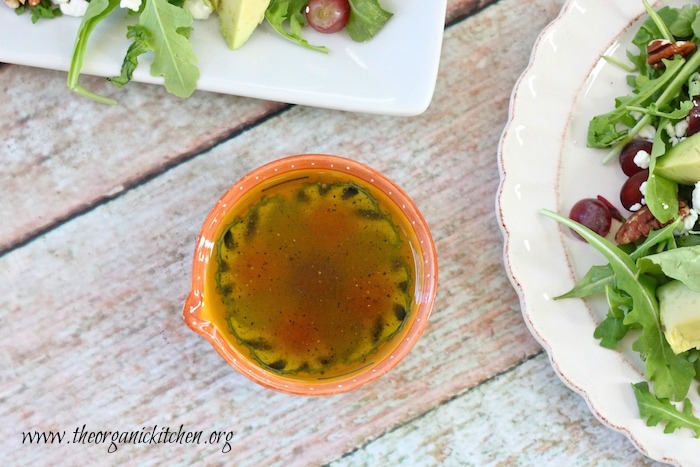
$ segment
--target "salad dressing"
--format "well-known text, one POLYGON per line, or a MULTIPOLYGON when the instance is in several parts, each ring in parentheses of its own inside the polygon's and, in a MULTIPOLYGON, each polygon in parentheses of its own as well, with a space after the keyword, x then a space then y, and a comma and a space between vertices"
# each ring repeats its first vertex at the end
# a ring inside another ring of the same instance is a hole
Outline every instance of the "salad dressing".
POLYGON ((232 211, 214 253, 216 261, 211 261, 209 267, 216 278, 216 290, 221 299, 220 313, 225 317, 230 339, 262 366, 273 371, 299 378, 331 377, 348 372, 371 362, 378 353, 390 351, 411 315, 416 271, 412 239, 407 237, 408 227, 392 201, 360 180, 348 176, 316 171, 296 171, 260 191, 232 211))

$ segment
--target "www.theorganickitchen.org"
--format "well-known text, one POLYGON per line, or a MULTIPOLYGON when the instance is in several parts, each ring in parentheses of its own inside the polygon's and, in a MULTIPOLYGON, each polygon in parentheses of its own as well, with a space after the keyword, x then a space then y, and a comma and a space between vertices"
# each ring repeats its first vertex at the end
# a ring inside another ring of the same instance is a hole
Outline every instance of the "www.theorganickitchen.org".
POLYGON ((142 427, 140 430, 122 431, 101 430, 97 431, 88 430, 85 423, 82 427, 77 427, 72 433, 72 439, 66 430, 52 431, 32 431, 22 432, 22 444, 108 444, 107 453, 115 453, 120 446, 126 445, 157 444, 202 444, 221 445, 221 453, 227 453, 231 451, 231 441, 236 433, 232 431, 212 431, 206 438, 203 431, 190 431, 184 429, 184 425, 180 425, 178 429, 174 430, 167 426, 142 427))

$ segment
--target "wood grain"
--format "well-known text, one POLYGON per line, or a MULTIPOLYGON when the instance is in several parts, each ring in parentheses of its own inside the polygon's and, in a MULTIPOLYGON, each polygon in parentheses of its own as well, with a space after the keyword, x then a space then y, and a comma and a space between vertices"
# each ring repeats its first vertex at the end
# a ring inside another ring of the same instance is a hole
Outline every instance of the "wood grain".
MULTIPOLYGON (((518 301, 503 271, 501 236, 493 207, 498 181, 496 146, 506 119, 511 88, 526 65, 536 36, 558 13, 564 0, 449 0, 442 59, 434 99, 426 114, 411 118, 369 116, 201 93, 184 102, 166 95, 159 87, 135 84, 122 91, 124 106, 106 108, 58 90, 63 84, 63 73, 12 66, 0 66, 0 85, 9 95, 0 112, 13 123, 0 129, 0 152, 3 156, 0 249, 18 245, 0 257, 0 426, 0 464, 55 465, 97 464, 316 465, 393 465, 397 464, 494 465, 648 465, 623 437, 605 428, 590 414, 582 399, 560 383, 522 321, 518 301), (303 398, 276 393, 257 386, 228 366, 205 341, 186 328, 180 314, 187 293, 194 241, 209 208, 234 181, 258 165, 283 156, 308 152, 339 154, 365 162, 393 178, 417 202, 433 231, 440 259, 439 294, 428 329, 409 356, 392 373, 352 393, 323 398, 303 398), (22 446, 22 430, 72 430, 85 424, 87 430, 131 431, 163 426, 203 432, 203 442, 214 429, 229 432, 230 453, 222 443, 189 445, 121 445, 109 455, 108 444, 22 446), (519 31, 517 40, 504 40, 503 31, 519 31)), ((88 85, 100 92, 108 88, 95 78, 88 85)))
MULTIPOLYGON (((233 430, 233 451, 224 457, 215 446, 124 446, 108 458, 114 464, 156 458, 164 462, 230 462, 241 465, 278 464, 306 465, 331 461, 427 412, 541 351, 523 324, 516 298, 505 276, 501 261, 501 240, 492 204, 499 180, 495 156, 498 139, 506 119, 510 89, 525 66, 536 35, 561 7, 560 0, 502 1, 448 29, 435 99, 425 115, 409 119, 371 116, 296 107, 229 139, 0 258, 0 281, 9 311, 0 332, 3 383, 0 436, 4 455, 32 462, 58 458, 70 464, 104 459, 106 446, 35 446, 30 451, 17 442, 19 429, 72 429, 85 423, 93 430, 131 430, 155 424, 177 426, 192 430, 233 430), (180 310, 188 288, 190 262, 196 233, 210 206, 234 180, 261 163, 292 153, 325 152, 349 156, 370 164, 396 180, 417 201, 433 230, 441 260, 439 296, 427 332, 406 360, 392 373, 356 392, 328 398, 306 399, 274 393, 256 386, 227 366, 203 340, 188 330, 181 321, 180 310), (521 30, 520 39, 504 47, 496 31, 521 30)), ((153 99, 166 120, 171 104, 153 99)), ((94 137, 98 153, 111 144, 103 138, 94 137)))
POLYGON ((656 465, 637 451, 625 436, 612 432, 601 424, 591 413, 583 399, 563 385, 552 369, 545 355, 540 355, 497 377, 382 436, 331 464, 335 467, 361 465, 492 465, 499 466, 522 465, 565 465, 647 466, 656 465))
MULTIPOLYGON (((7 221, 0 224, 0 251, 31 238, 50 226, 58 224, 127 189, 177 163, 201 152, 247 128, 250 124, 284 108, 283 104, 198 92, 189 100, 180 100, 168 95, 159 87, 133 83, 121 90, 119 103, 110 108, 64 90, 65 73, 17 66, 8 66, 0 69, 0 87, 7 90, 7 101, 0 109, 0 118, 11 123, 0 128, 0 152, 3 156, 3 168, 0 172, 0 181, 7 195, 0 197, 0 210, 7 221)), ((103 79, 86 77, 86 83, 102 94, 115 93, 103 79)))
MULTIPOLYGON (((9 122, 0 127, 0 152, 3 162, 0 180, 6 194, 0 198, 0 211, 6 220, 0 224, 0 252, 21 244, 52 227, 72 218, 134 186, 262 121, 287 107, 282 104, 197 91, 191 99, 181 100, 166 93, 163 87, 134 83, 119 91, 102 78, 84 77, 86 86, 101 94, 119 96, 117 106, 108 107, 70 93, 65 86, 65 73, 8 65, 0 67, 0 88, 6 91, 7 100, 0 108, 0 121, 9 122)), ((446 22, 462 17, 488 5, 491 1, 449 0, 446 22)))

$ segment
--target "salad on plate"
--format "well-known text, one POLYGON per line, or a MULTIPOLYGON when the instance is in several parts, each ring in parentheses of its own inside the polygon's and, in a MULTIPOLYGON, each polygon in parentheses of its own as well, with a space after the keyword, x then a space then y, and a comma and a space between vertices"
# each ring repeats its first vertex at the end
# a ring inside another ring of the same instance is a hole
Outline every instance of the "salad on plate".
POLYGON ((543 209, 542 214, 561 223, 600 252, 609 264, 594 266, 580 278, 572 289, 556 298, 584 298, 599 294, 604 296, 608 308, 607 315, 597 326, 593 336, 606 348, 617 349, 624 338, 633 338, 632 349, 638 353, 644 364, 645 379, 632 385, 641 417, 651 426, 662 424, 666 433, 685 428, 700 438, 700 413, 687 396, 700 379, 700 227, 697 220, 700 209, 700 50, 700 5, 690 4, 679 8, 665 7, 655 11, 643 0, 648 16, 636 33, 625 62, 605 58, 625 70, 630 93, 616 98, 610 111, 594 117, 588 124, 587 146, 601 150, 603 162, 615 165, 628 177, 620 189, 620 202, 626 216, 607 199, 595 195, 575 203, 567 216, 543 209))
POLYGON ((114 100, 89 91, 79 84, 78 80, 91 33, 109 16, 126 9, 132 18, 124 33, 131 43, 125 52, 120 75, 109 78, 116 86, 123 86, 130 81, 142 55, 148 53, 154 55, 150 70, 151 75, 162 77, 166 91, 185 99, 194 92, 200 75, 195 54, 189 39, 194 26, 194 20, 207 20, 213 13, 218 17, 219 31, 228 48, 234 50, 243 46, 259 25, 265 22, 283 38, 308 49, 321 53, 328 53, 329 49, 323 45, 311 44, 305 39, 303 31, 306 25, 326 35, 345 31, 352 41, 363 42, 374 37, 392 17, 392 13, 382 7, 379 0, 5 0, 6 4, 19 14, 30 13, 32 22, 66 15, 82 17, 75 42, 68 75, 68 87, 77 93, 104 103, 114 103, 114 100))

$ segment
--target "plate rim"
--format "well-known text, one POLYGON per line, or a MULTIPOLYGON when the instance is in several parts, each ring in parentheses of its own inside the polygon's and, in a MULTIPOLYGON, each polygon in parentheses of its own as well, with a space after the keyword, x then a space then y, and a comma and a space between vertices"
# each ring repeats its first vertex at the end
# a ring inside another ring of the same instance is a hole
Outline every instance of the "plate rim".
MULTIPOLYGON (((506 190, 512 189, 513 175, 508 173, 512 165, 510 156, 515 135, 526 111, 521 108, 528 106, 520 100, 520 93, 527 93, 528 81, 534 77, 536 70, 547 60, 542 58, 546 48, 545 44, 558 28, 571 19, 575 10, 580 10, 592 4, 597 8, 614 8, 606 2, 603 6, 587 0, 567 0, 563 5, 557 17, 543 29, 534 44, 528 64, 516 81, 510 97, 507 122, 499 140, 497 152, 497 162, 500 180, 495 201, 495 208, 500 230, 503 236, 503 260, 507 275, 518 296, 524 321, 529 331, 545 351, 555 373, 564 384, 582 397, 595 417, 607 427, 626 436, 637 450, 651 459, 675 465, 682 465, 682 458, 651 445, 648 439, 640 430, 658 430, 659 435, 653 439, 663 440, 670 435, 663 434, 660 427, 646 427, 638 415, 634 427, 629 423, 615 423, 593 399, 590 388, 576 383, 571 376, 572 371, 560 362, 563 351, 553 346, 547 336, 542 334, 531 314, 528 286, 517 271, 521 261, 511 252, 515 241, 520 239, 513 229, 513 217, 509 207, 505 207, 511 194, 506 190)), ((576 95, 567 104, 569 117, 563 125, 563 131, 560 135, 562 143, 558 143, 559 151, 556 155, 555 205, 559 198, 558 187, 563 136, 570 125, 570 115, 576 103, 576 95)), ((625 29, 606 35, 607 46, 598 52, 598 58, 616 39, 625 29)), ((581 82, 575 85, 576 89, 580 90, 596 63, 592 62, 586 65, 588 71, 581 82)), ((639 14, 627 18, 628 27, 637 20, 639 14)), ((558 230, 558 235, 561 240, 563 231, 552 224, 550 230, 558 230)), ((640 0, 638 7, 643 15, 643 7, 640 0)), ((594 342, 593 336, 589 335, 590 342, 594 342)), ((566 257, 567 263, 571 259, 566 257)))

